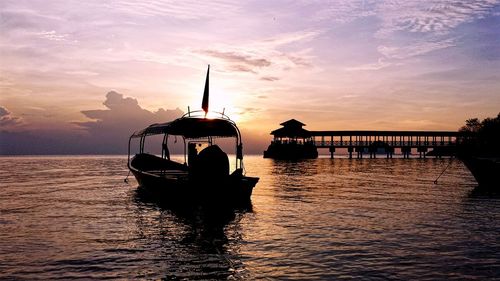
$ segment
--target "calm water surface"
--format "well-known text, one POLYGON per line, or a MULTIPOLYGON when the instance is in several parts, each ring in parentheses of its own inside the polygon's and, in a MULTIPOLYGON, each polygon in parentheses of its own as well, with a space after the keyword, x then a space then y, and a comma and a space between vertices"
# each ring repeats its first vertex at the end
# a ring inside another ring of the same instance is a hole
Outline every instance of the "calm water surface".
POLYGON ((71 278, 94 279, 154 279, 163 278, 175 280, 212 279, 352 279, 477 279, 500 279, 500 200, 498 196, 476 192, 474 179, 459 161, 455 160, 436 186, 432 182, 448 163, 449 159, 320 159, 295 162, 276 161, 251 155, 244 160, 248 174, 260 176, 261 180, 254 191, 251 208, 222 212, 199 209, 171 208, 157 204, 138 193, 136 181, 132 177, 127 185, 123 180, 126 175, 126 157, 2 157, 0 163, 0 279, 67 279, 71 278))

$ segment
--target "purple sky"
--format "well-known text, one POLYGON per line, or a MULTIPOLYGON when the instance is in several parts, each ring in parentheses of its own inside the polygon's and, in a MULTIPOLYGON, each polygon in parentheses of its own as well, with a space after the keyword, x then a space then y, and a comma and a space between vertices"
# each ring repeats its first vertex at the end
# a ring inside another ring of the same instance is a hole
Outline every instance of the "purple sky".
POLYGON ((5 0, 0 3, 0 154, 23 153, 122 153, 129 134, 150 123, 167 121, 180 115, 190 106, 194 110, 200 106, 206 66, 211 63, 211 109, 219 111, 223 108, 242 127, 249 152, 259 153, 270 140, 269 133, 283 121, 294 118, 306 123, 309 129, 326 130, 331 129, 456 130, 467 118, 496 116, 500 110, 500 1, 489 0, 479 1, 354 1, 185 1, 39 1, 5 0))

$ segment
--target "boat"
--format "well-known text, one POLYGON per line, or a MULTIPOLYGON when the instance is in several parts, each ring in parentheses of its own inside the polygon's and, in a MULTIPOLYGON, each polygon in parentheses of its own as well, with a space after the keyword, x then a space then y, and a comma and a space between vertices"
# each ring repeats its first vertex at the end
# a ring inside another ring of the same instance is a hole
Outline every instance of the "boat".
POLYGON ((467 157, 461 156, 460 159, 465 165, 469 170, 474 177, 478 184, 482 188, 491 189, 495 189, 500 191, 500 158, 488 157, 467 157))
POLYGON ((479 188, 496 192, 500 192, 500 112, 495 118, 487 118, 482 121, 476 118, 467 120, 465 125, 460 130, 460 137, 458 141, 457 156, 465 165, 469 170, 476 180, 479 188))
POLYGON ((181 117, 170 122, 154 124, 133 133, 129 138, 128 151, 128 168, 137 180, 139 187, 152 194, 159 199, 178 202, 211 203, 228 205, 249 202, 253 189, 260 178, 246 176, 243 163, 243 149, 241 133, 235 122, 228 117, 224 112, 209 112, 208 107, 209 92, 208 87, 210 65, 207 74, 202 104, 202 110, 192 111, 188 108, 188 112, 181 117), (169 137, 181 138, 184 146, 184 161, 171 159, 168 144, 169 137), (164 137, 161 145, 162 155, 157 155, 145 152, 146 139, 156 135, 164 137), (221 139, 234 139, 235 159, 234 166, 230 167, 228 155, 217 143, 221 139), (138 139, 139 146, 138 153, 131 157, 131 145, 134 139, 138 139))

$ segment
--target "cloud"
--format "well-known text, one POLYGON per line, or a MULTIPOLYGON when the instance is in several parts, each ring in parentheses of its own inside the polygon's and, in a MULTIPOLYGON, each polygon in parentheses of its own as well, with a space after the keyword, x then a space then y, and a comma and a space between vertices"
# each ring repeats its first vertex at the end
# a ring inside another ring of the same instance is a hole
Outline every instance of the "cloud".
POLYGON ((382 26, 377 35, 384 37, 398 31, 402 31, 422 33, 429 33, 444 34, 461 24, 483 17, 490 12, 493 7, 500 2, 497 0, 480 0, 458 1, 454 0, 448 1, 440 1, 436 0, 428 1, 416 1, 401 0, 397 1, 382 1, 376 5, 376 14, 382 21, 382 26))
POLYGON ((388 42, 378 47, 378 51, 388 59, 396 59, 401 60, 423 55, 438 50, 456 46, 458 41, 451 32, 461 25, 482 18, 491 12, 492 8, 500 2, 499 0, 441 1, 436 0, 428 1, 383 1, 377 4, 376 9, 376 15, 382 22, 375 36, 388 42))
POLYGON ((360 18, 373 16, 379 19, 381 23, 377 32, 377 36, 385 38, 390 37, 394 32, 430 33, 444 34, 455 28, 461 24, 470 22, 483 17, 492 12, 493 8, 500 3, 498 0, 470 0, 466 1, 456 0, 430 0, 426 1, 418 0, 340 0, 336 1, 305 1, 302 6, 309 7, 313 7, 317 11, 313 17, 317 21, 325 21, 343 24, 349 23, 360 18))
POLYGON ((2 106, 0 106, 0 128, 3 129, 11 128, 19 125, 22 124, 22 119, 13 115, 12 114, 8 109, 2 106))
POLYGON ((139 130, 153 123, 160 123, 170 121, 180 116, 184 113, 179 109, 170 110, 160 109, 155 112, 149 111, 140 107, 136 99, 129 97, 124 98, 123 95, 111 90, 106 96, 106 99, 103 104, 108 108, 104 110, 86 110, 81 113, 94 121, 84 122, 74 122, 79 126, 87 132, 88 132, 90 137, 106 138, 110 138, 114 140, 125 139, 136 130, 139 130))
POLYGON ((5 107, 0 107, 0 126, 2 138, 0 145, 0 154, 122 154, 127 153, 128 138, 133 132, 141 129, 153 123, 167 122, 179 117, 184 113, 180 109, 168 110, 161 108, 153 112, 142 108, 136 99, 130 97, 126 97, 115 91, 109 91, 104 102, 106 109, 86 110, 81 113, 92 120, 85 122, 71 122, 77 125, 78 130, 61 129, 67 124, 53 124, 53 129, 27 129, 12 131, 8 131, 4 125, 20 124, 21 119, 12 115, 5 107))
POLYGON ((83 138, 85 139, 87 144, 91 144, 108 153, 122 153, 126 152, 128 137, 135 131, 140 130, 153 123, 161 123, 170 121, 181 116, 183 113, 180 109, 166 110, 161 108, 154 112, 142 108, 136 99, 129 97, 123 97, 123 95, 115 91, 111 91, 106 94, 106 99, 103 104, 108 109, 87 110, 80 112, 93 121, 85 122, 73 122, 82 129, 85 134, 83 138))
POLYGON ((194 52, 208 58, 208 60, 218 59, 225 68, 229 71, 247 72, 254 74, 258 74, 265 70, 273 73, 277 71, 287 70, 293 67, 311 67, 312 63, 308 60, 312 58, 306 54, 308 52, 303 52, 289 53, 278 51, 275 49, 255 49, 255 47, 250 46, 246 47, 244 46, 240 48, 241 50, 231 50, 232 48, 227 46, 221 47, 217 49, 198 50, 194 52))
POLYGON ((426 54, 430 52, 451 47, 456 46, 455 39, 453 38, 432 42, 417 42, 408 46, 398 47, 382 46, 384 45, 378 47, 378 52, 387 58, 398 59, 404 59, 422 55, 426 54))
POLYGON ((129 97, 125 98, 120 94, 114 91, 110 91, 106 96, 106 100, 103 104, 111 110, 116 110, 125 109, 136 110, 141 109, 136 99, 131 98, 129 97))
POLYGON ((68 35, 69 34, 62 34, 58 33, 54 30, 50 30, 52 31, 48 31, 38 32, 36 35, 43 39, 45 39, 53 41, 67 41, 68 35))
POLYGON ((100 74, 97 72, 82 70, 75 70, 73 71, 68 71, 64 72, 65 74, 77 76, 88 76, 86 77, 92 76, 96 76, 100 74))
POLYGON ((317 6, 318 15, 314 18, 320 21, 328 20, 336 28, 346 27, 351 28, 366 24, 367 18, 374 23, 372 36, 378 43, 378 51, 382 56, 362 65, 347 68, 348 71, 359 70, 378 70, 386 67, 410 63, 409 59, 423 56, 435 51, 457 46, 463 43, 457 31, 462 26, 494 14, 495 9, 498 9, 499 0, 472 0, 468 1, 452 0, 430 0, 426 1, 416 0, 341 0, 332 2, 319 1, 306 1, 305 6, 317 6))
POLYGON ((290 44, 300 42, 306 42, 311 40, 315 38, 322 33, 320 30, 305 30, 301 31, 284 33, 278 35, 271 38, 265 39, 255 45, 266 46, 272 48, 276 48, 276 47, 290 44))
POLYGON ((259 57, 254 54, 243 52, 230 51, 210 50, 199 50, 198 53, 214 58, 221 59, 227 66, 231 70, 235 71, 244 72, 257 73, 256 69, 270 66, 271 62, 264 58, 259 57))
POLYGON ((256 58, 249 54, 245 54, 232 52, 228 52, 213 50, 202 50, 200 52, 210 56, 220 58, 225 60, 230 63, 241 64, 245 64, 250 66, 263 67, 271 66, 271 62, 269 60, 262 58, 256 58))
POLYGON ((17 31, 31 29, 40 28, 41 25, 45 25, 47 26, 56 21, 60 21, 61 17, 58 15, 52 15, 42 12, 38 9, 30 7, 23 7, 23 5, 17 5, 14 0, 13 2, 5 4, 0 11, 0 17, 3 21, 0 21, 0 26, 2 27, 2 31, 15 30, 17 31))
POLYGON ((249 107, 243 107, 239 112, 239 114, 243 114, 241 115, 248 114, 254 114, 262 111, 262 109, 261 108, 249 107))
POLYGON ((192 49, 187 51, 192 54, 200 55, 205 59, 211 61, 215 59, 219 60, 222 66, 228 71, 247 72, 245 73, 259 74, 263 72, 270 73, 274 75, 263 75, 265 81, 278 80, 281 78, 276 75, 291 68, 302 67, 312 67, 311 61, 314 57, 310 55, 312 49, 308 47, 304 48, 302 45, 313 39, 321 33, 320 31, 308 31, 286 33, 256 41, 251 41, 243 43, 237 46, 221 44, 207 49, 192 49), (298 49, 298 51, 293 51, 293 49, 298 49))
POLYGON ((296 54, 289 54, 285 57, 290 61, 296 66, 309 67, 313 65, 311 64, 313 63, 309 62, 309 57, 304 55, 296 54))
POLYGON ((362 65, 355 66, 346 68, 347 71, 362 71, 379 70, 393 65, 394 64, 387 61, 387 60, 383 58, 379 58, 377 63, 370 63, 362 65))
POLYGON ((3 117, 9 115, 10 113, 7 109, 1 106, 0 107, 0 117, 3 117))
POLYGON ((278 77, 270 76, 264 76, 259 79, 265 81, 270 81, 270 82, 279 80, 279 78, 278 77))
POLYGON ((230 1, 213 1, 207 2, 201 1, 184 1, 180 3, 168 1, 151 1, 129 0, 123 0, 121 1, 117 1, 111 4, 113 9, 116 9, 127 14, 145 17, 149 17, 153 16, 160 17, 169 17, 181 20, 198 20, 231 15, 238 12, 238 6, 230 1))
POLYGON ((325 21, 343 24, 351 22, 359 18, 364 17, 371 16, 375 14, 373 7, 376 3, 376 1, 358 0, 330 1, 324 1, 321 0, 317 1, 305 1, 305 5, 310 6, 320 6, 316 8, 316 13, 313 18, 317 21, 325 21))

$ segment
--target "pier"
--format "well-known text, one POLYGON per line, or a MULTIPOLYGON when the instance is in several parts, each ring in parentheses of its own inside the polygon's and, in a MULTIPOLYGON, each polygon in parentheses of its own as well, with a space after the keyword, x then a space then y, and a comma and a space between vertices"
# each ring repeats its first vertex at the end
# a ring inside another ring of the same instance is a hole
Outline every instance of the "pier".
POLYGON ((270 133, 275 137, 264 154, 264 158, 288 159, 311 158, 318 158, 317 148, 327 148, 332 159, 337 149, 346 149, 350 158, 361 158, 365 155, 370 158, 375 158, 378 156, 384 156, 391 159, 398 151, 405 158, 410 158, 413 150, 417 152, 420 158, 424 158, 430 155, 437 157, 453 155, 455 153, 457 140, 459 137, 459 133, 455 131, 366 131, 360 130, 338 131, 309 131, 303 128, 304 124, 294 119, 281 123, 283 127, 270 133))
POLYGON ((386 154, 386 158, 391 158, 398 148, 405 159, 409 158, 411 153, 412 149, 416 149, 420 157, 426 157, 427 152, 432 149, 435 153, 437 157, 455 149, 458 132, 446 131, 310 131, 314 144, 318 148, 328 148, 332 158, 337 148, 347 148, 350 158, 354 157, 352 152, 356 152, 357 158, 363 158, 363 154, 367 153, 370 158, 376 158, 377 154, 386 154))

